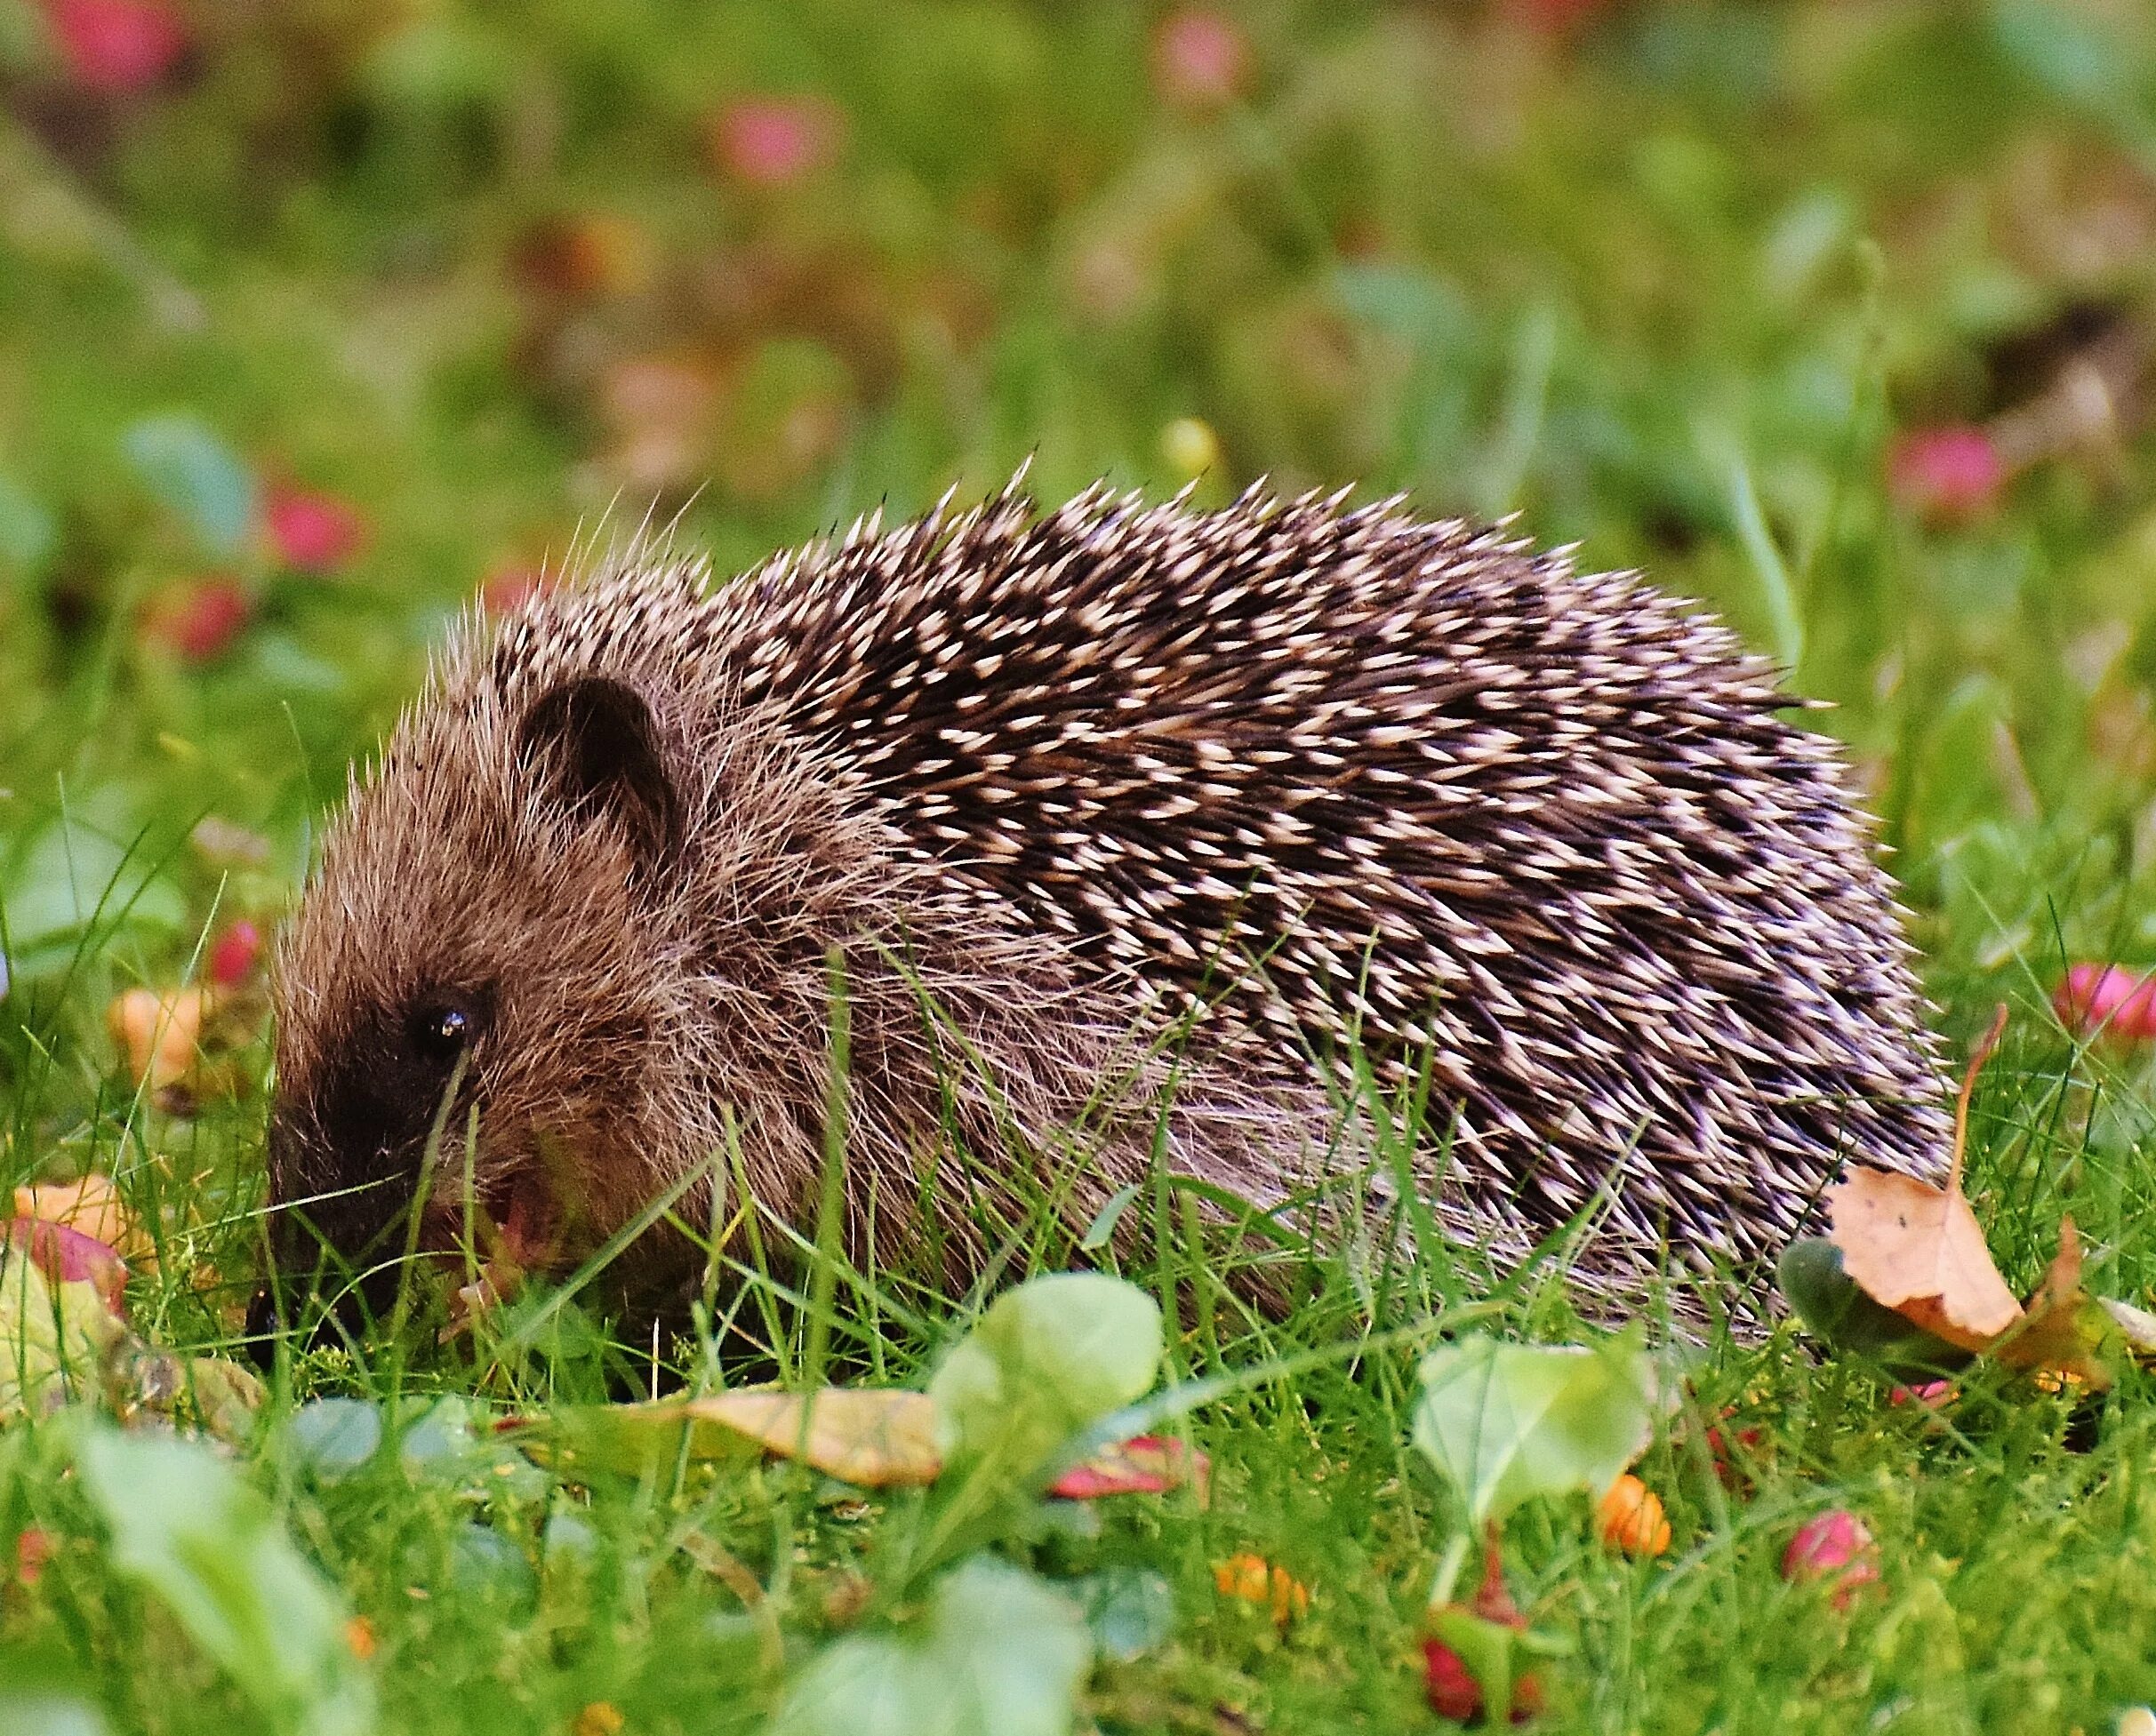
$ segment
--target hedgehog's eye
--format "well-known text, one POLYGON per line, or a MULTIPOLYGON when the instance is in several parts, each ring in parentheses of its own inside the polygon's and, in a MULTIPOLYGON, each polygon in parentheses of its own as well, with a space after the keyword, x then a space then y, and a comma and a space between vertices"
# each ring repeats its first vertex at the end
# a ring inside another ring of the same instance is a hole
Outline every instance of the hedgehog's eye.
POLYGON ((467 1010, 455 1005, 435 1005, 421 1009, 414 1017, 410 1031, 415 1049, 428 1059, 445 1064, 454 1061, 463 1052, 472 1035, 473 1020, 467 1010))

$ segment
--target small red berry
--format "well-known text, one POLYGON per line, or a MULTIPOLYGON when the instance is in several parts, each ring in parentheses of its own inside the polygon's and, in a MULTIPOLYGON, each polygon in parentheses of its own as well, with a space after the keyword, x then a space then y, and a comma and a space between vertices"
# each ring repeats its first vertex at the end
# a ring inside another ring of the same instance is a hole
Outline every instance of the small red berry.
POLYGON ((241 984, 252 974, 261 949, 262 938, 254 923, 242 917, 229 924, 211 948, 207 967, 210 982, 221 988, 232 988, 241 984))
POLYGON ((1188 109, 1207 109, 1223 107, 1241 94, 1248 83, 1251 57, 1248 41, 1239 27, 1222 12, 1192 7, 1172 14, 1159 27, 1153 44, 1153 77, 1156 90, 1166 101, 1188 109))
POLYGON ((1431 1709, 1440 1716, 1464 1724, 1479 1715, 1482 1705, 1481 1687, 1455 1652, 1436 1638, 1423 1640, 1426 1695, 1431 1709))
POLYGON ((764 188, 785 187, 802 180, 836 156, 842 129, 838 115, 829 104, 812 98, 752 96, 737 99, 725 107, 711 125, 709 145, 713 159, 723 171, 747 185, 764 188))
POLYGON ((1912 431, 1896 441, 1888 456, 1888 478, 1890 493, 1906 508, 1939 521, 1964 521, 1982 516, 1994 505, 2007 480, 2007 467, 1992 438, 1983 428, 1971 425, 1950 425, 1912 431))
POLYGON ((306 572, 322 573, 342 564, 355 554, 364 540, 365 526, 357 512, 345 501, 323 492, 274 484, 267 492, 263 508, 264 527, 275 556, 286 565, 306 572))
MULTIPOLYGON (((1425 1638, 1423 1643, 1427 1702, 1438 1716, 1463 1724, 1475 1721, 1484 1714, 1482 1687, 1455 1651, 1437 1638, 1425 1638)), ((1542 1710, 1543 1698, 1540 1684, 1531 1674, 1516 1676, 1512 1685, 1511 1719, 1515 1724, 1526 1722, 1542 1710)))
POLYGON ((82 86, 110 94, 131 94, 154 87, 164 77, 187 47, 187 37, 179 19, 163 6, 137 0, 48 0, 46 12, 69 71, 82 86))
POLYGON ((231 579, 210 579, 169 589, 152 604, 147 621, 148 631, 192 663, 210 662, 228 650, 249 620, 252 606, 245 591, 231 579))
POLYGON ((20 1532, 16 1540, 17 1578, 26 1587, 35 1585, 55 1551, 55 1546, 49 1533, 37 1526, 28 1526, 20 1532))

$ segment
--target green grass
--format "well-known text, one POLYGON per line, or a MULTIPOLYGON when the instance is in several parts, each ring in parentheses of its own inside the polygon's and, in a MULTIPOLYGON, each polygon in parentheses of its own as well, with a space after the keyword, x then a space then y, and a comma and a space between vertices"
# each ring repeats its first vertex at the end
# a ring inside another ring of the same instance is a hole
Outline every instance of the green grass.
MULTIPOLYGON (((2156 198, 2156 27, 2106 0, 1640 0, 1545 35, 1495 5, 1253 4, 1241 94, 1216 108, 1165 97, 1143 7, 669 4, 187 9, 194 52, 158 91, 109 98, 75 88, 26 0, 0 0, 0 1180, 111 1172, 161 1238, 129 1291, 135 1330, 181 1352, 227 1348, 261 1266, 262 1009, 237 1003, 218 1030, 217 1086, 183 1114, 125 1079, 104 1022, 116 992, 187 980, 231 916, 274 922, 305 870, 314 825, 413 689, 447 613, 479 585, 657 506, 730 569, 885 500, 895 514, 999 483, 1025 458, 1047 499, 1102 477, 1172 491, 1197 417, 1218 443, 1201 501, 1251 481, 1408 491, 1422 510, 1500 515, 1713 604, 1822 699, 1883 822, 1949 1047, 1963 1050, 2003 998, 2016 1016, 1976 1099, 1970 1180, 2003 1269, 2025 1292, 2072 1210, 2100 1292, 2146 1302, 2156 1282, 2156 1081, 2140 1060, 2074 1051, 2046 1009, 2066 960, 2155 961, 2156 502, 2136 386, 2114 428, 2031 462, 1968 519, 1928 518, 1886 485, 1896 431, 1999 417, 2043 393, 2093 324, 2145 355, 2156 198), (352 502, 366 538, 332 574, 310 578, 217 531, 231 475, 159 489, 128 454, 131 428, 178 414, 247 476, 294 478, 352 502), (710 117, 755 92, 814 94, 830 158, 793 185, 751 187, 712 159, 710 117), (179 586, 236 579, 251 618, 220 655, 191 661, 142 626, 179 586), (256 843, 204 849, 205 816, 256 843)), ((1584 1330, 1544 1276, 1513 1284, 1421 1239, 1403 1261, 1319 1250, 1287 1320, 1241 1310, 1169 1199, 1142 1198, 1148 1241, 1126 1271, 1167 1306, 1174 1378, 1227 1381, 1179 1425, 1214 1459, 1214 1490, 1064 1510, 999 1501, 953 1531, 959 1491, 854 1500, 793 1467, 698 1466, 578 1486, 485 1456, 381 1454, 333 1479, 310 1470, 285 1417, 310 1396, 365 1396, 407 1417, 441 1394, 537 1415, 652 1379, 650 1345, 613 1345, 577 1300, 525 1301, 471 1343, 435 1347, 423 1298, 397 1340, 282 1358, 260 1436, 236 1459, 287 1537, 370 1628, 385 1731, 563 1730, 603 1702, 633 1732, 757 1730, 815 1647, 918 1610, 957 1535, 1080 1590, 1138 1584, 1167 1612, 1133 1655, 1097 1665, 1081 1711, 1104 1732, 1421 1728, 1420 1613, 1458 1508, 1407 1442, 1416 1347, 1463 1317, 1551 1340, 1584 1330), (1214 1589, 1212 1564, 1246 1550, 1286 1564, 1313 1600, 1288 1631, 1214 1589)), ((1986 1374, 1936 1418, 1780 1329, 1760 1343, 1711 1336, 1643 1475, 1670 1504, 1673 1550, 1636 1565, 1594 1544, 1584 1501, 1530 1506, 1506 1534, 1515 1593, 1575 1653, 1547 1669, 1551 1728, 2095 1732, 2156 1692, 2156 1396, 2139 1372, 2082 1405, 1986 1374), (1883 1587, 1844 1611, 1777 1572, 1802 1518, 1844 1505, 1879 1539, 1883 1587), (1711 1474, 1703 1428, 1727 1411, 1761 1443, 1735 1488, 1711 1474)), ((0 1586, 0 1684, 54 1681, 124 1732, 292 1728, 128 1573, 76 1471, 83 1419, 71 1412, 0 1430, 0 1537, 34 1524, 58 1546, 36 1584, 0 1586)), ((981 1303, 811 1260, 797 1288, 746 1259, 707 1342, 661 1346, 661 1378, 708 1384, 804 1370, 917 1384, 981 1303)), ((1044 1228, 1014 1266, 1057 1268, 1076 1251, 1044 1228)))

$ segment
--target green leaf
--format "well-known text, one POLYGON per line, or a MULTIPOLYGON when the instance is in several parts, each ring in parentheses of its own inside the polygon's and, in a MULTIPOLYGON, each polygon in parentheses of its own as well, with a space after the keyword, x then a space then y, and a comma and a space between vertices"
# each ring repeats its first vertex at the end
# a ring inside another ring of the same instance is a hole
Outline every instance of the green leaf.
POLYGON ((12 1249, 0 1255, 0 1421, 48 1412, 74 1399, 99 1393, 109 1356, 126 1336, 124 1328, 108 1308, 92 1282, 80 1281, 49 1284, 32 1260, 12 1249))
POLYGON ((951 1457, 990 1458, 1022 1471, 1035 1470, 1068 1436, 1145 1394, 1157 1378, 1164 1345, 1160 1308, 1143 1291, 1122 1280, 1099 1274, 1076 1273, 1038 1276, 1002 1295, 940 1365, 928 1386, 951 1457))
POLYGON ((1422 1389, 1413 1417, 1414 1442, 1465 1496, 1473 1528, 1506 1515, 1525 1500, 1580 1490, 1597 1494, 1610 1484, 1650 1443, 1657 1401, 1654 1362, 1630 1335, 1591 1348, 1510 1345, 1475 1333, 1430 1353, 1421 1365, 1422 1389))
POLYGON ((347 1612, 331 1587, 277 1525, 263 1499, 209 1447, 177 1437, 129 1436, 100 1427, 84 1439, 78 1459, 84 1486, 111 1532, 114 1565, 159 1597, 202 1649, 220 1664, 277 1729, 301 1736, 357 1736, 375 1727, 373 1685, 344 1643, 347 1612))
POLYGON ((243 548, 255 520, 256 493, 254 477, 240 458, 204 422, 183 412, 135 421, 122 434, 122 452, 158 500, 187 521, 212 552, 227 558, 243 548))
POLYGON ((83 825, 55 822, 42 831, 29 847, 4 894, 7 938, 19 957, 46 943, 81 932, 95 920, 110 926, 177 931, 187 924, 185 898, 169 881, 153 876, 148 865, 104 835, 83 825))
POLYGON ((342 1397, 315 1399, 293 1412, 283 1429, 297 1463, 317 1481, 327 1484, 340 1481, 365 1466, 378 1452, 382 1436, 381 1407, 371 1401, 342 1397))
POLYGON ((1960 1368, 1971 1360, 1969 1353, 1938 1339, 1865 1293, 1846 1272, 1839 1250, 1823 1237, 1801 1237, 1789 1244, 1776 1263, 1778 1285, 1807 1329, 1835 1353, 1875 1358, 1891 1372, 1936 1374, 1960 1368))
POLYGON ((793 1683, 771 1727, 773 1736, 1062 1736, 1072 1728, 1076 1696, 1091 1664, 1092 1647, 1085 1622, 1070 1601, 1031 1574, 989 1557, 975 1557, 953 1570, 936 1587, 926 1628, 918 1636, 863 1636, 841 1639, 812 1660, 793 1683))
POLYGON ((58 539, 52 516, 16 479, 4 471, 0 471, 0 567, 12 567, 25 574, 35 575, 44 566, 58 539))

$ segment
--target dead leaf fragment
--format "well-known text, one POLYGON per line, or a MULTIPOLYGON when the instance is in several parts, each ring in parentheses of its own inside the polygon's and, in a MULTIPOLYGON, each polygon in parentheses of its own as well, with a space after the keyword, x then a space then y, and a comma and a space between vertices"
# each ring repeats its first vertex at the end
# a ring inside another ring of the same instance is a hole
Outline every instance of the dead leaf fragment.
POLYGON ((206 997, 199 987, 188 987, 164 996, 146 987, 127 990, 112 1003, 108 1012, 108 1028, 124 1053, 130 1074, 156 1092, 181 1082, 194 1068, 207 1007, 206 997))
POLYGON ((1950 1172, 1944 1188, 1901 1173, 1859 1167, 1827 1191, 1832 1243, 1841 1252, 1845 1272, 1865 1293, 1947 1342, 1971 1351, 1982 1351, 2023 1316, 2020 1305, 2000 1274, 1961 1187, 1969 1105, 1976 1080, 2003 1033, 2008 1009, 2001 1004, 1985 1036, 1974 1051, 1958 1097, 1950 1172))
POLYGON ((2021 1318, 2023 1310, 1992 1260, 1982 1229, 1960 1188, 1944 1189, 1900 1173, 1858 1168, 1827 1192, 1833 1244, 1840 1251, 1847 1276, 1872 1298, 1950 1343, 1972 1351, 1983 1349, 2021 1318))
POLYGON ((1127 1493, 1161 1493, 1194 1483, 1200 1506, 1206 1504, 1209 1476, 1209 1456, 1173 1437, 1142 1436, 1107 1447, 1065 1471, 1046 1491, 1052 1497, 1081 1500, 1127 1493))
POLYGON ((755 1441, 774 1455, 797 1459, 830 1476, 867 1487, 917 1485, 933 1482, 943 1468, 934 1405, 924 1393, 854 1388, 826 1388, 809 1394, 763 1391, 729 1392, 689 1401, 684 1410, 695 1421, 729 1429, 755 1441))
POLYGON ((537 1457, 572 1468, 605 1468, 633 1476, 675 1462, 683 1452, 694 1460, 712 1460, 767 1453, 798 1460, 839 1480, 870 1488, 921 1485, 934 1481, 942 1468, 935 1407, 925 1394, 886 1389, 824 1388, 805 1395, 765 1388, 624 1404, 568 1408, 544 1418, 507 1424, 537 1457))
POLYGON ((59 1225, 104 1244, 130 1266, 146 1269, 154 1264, 155 1242, 123 1199, 110 1178, 92 1172, 73 1182, 34 1184, 13 1189, 13 1216, 59 1225))

